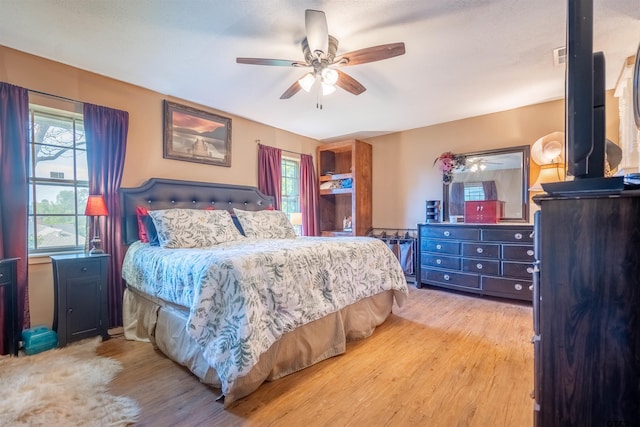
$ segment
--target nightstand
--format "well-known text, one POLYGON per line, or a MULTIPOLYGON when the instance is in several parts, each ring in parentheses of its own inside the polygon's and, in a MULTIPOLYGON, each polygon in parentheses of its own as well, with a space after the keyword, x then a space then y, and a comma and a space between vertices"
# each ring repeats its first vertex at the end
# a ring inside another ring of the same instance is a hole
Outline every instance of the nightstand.
POLYGON ((20 334, 20 328, 18 324, 17 296, 17 282, 16 273, 18 258, 12 258, 8 259, 0 259, 0 288, 4 288, 5 320, 4 326, 7 348, 7 354, 18 356, 18 342, 20 334))
POLYGON ((67 343, 98 335, 102 336, 103 340, 108 339, 107 294, 108 263, 110 255, 106 254, 73 254, 51 256, 53 266, 55 303, 53 329, 57 331, 59 343, 59 347, 64 347, 67 343))

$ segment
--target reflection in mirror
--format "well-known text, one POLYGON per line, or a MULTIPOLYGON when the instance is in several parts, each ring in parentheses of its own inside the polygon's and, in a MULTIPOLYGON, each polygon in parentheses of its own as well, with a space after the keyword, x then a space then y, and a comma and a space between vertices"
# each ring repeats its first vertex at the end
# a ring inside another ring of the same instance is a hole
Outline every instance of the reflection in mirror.
POLYGON ((470 153, 466 153, 466 163, 464 169, 454 171, 451 183, 444 186, 443 220, 448 221, 464 217, 464 201, 487 200, 496 200, 504 202, 503 213, 499 221, 509 221, 528 222, 529 214, 528 192, 529 180, 529 145, 509 148, 470 153))

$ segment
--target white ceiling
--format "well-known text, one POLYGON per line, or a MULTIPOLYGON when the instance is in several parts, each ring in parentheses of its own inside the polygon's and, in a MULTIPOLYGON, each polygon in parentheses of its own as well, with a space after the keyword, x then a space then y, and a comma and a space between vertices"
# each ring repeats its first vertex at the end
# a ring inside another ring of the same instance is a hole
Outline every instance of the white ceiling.
MULTIPOLYGON (((0 44, 14 48, 319 140, 332 140, 347 137, 366 137, 410 129, 562 98, 564 91, 564 67, 554 67, 552 50, 565 44, 566 1, 558 0, 357 0, 349 1, 269 0, 0 0, 0 44), (316 96, 302 91, 289 100, 279 100, 280 95, 306 71, 302 69, 236 64, 236 56, 304 60, 299 42, 305 37, 304 12, 308 8, 325 11, 330 34, 339 40, 338 54, 380 44, 404 41, 407 54, 383 61, 341 68, 368 88, 358 97, 341 90, 323 99, 323 110, 316 109, 316 96)), ((603 50, 607 61, 607 88, 613 88, 625 58, 635 53, 640 41, 640 0, 595 0, 594 50, 603 50)))

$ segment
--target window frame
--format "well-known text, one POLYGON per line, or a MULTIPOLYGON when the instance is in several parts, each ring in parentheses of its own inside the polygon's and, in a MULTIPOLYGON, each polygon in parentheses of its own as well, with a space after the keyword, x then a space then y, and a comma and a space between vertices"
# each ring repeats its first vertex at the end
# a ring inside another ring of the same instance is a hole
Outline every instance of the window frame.
MULTIPOLYGON (((281 177, 282 181, 281 188, 281 210, 286 213, 291 220, 291 213, 297 212, 301 212, 300 195, 300 159, 298 158, 283 155, 281 159, 281 177), (291 181, 295 190, 293 195, 286 194, 285 190, 287 181, 291 181), (295 176, 287 173, 293 169, 295 172, 295 176), (290 210, 290 205, 293 205, 294 210, 290 210)), ((301 225, 293 225, 294 228, 299 236, 302 231, 301 225)))
MULTIPOLYGON (((84 119, 80 103, 71 103, 71 108, 67 109, 50 107, 30 98, 29 111, 29 133, 27 142, 28 146, 28 209, 27 216, 28 252, 29 256, 40 256, 61 253, 76 253, 84 251, 89 234, 87 219, 82 208, 79 204, 82 190, 86 190, 87 197, 89 193, 88 179, 78 179, 78 152, 85 152, 84 158, 86 159, 86 142, 78 139, 79 126, 84 130, 84 119), (56 147, 57 145, 35 140, 36 117, 47 117, 70 122, 73 139, 72 146, 65 149, 72 150, 73 178, 37 177, 37 164, 36 157, 39 146, 47 146, 56 147), (54 218, 57 217, 73 217, 73 224, 75 244, 39 247, 38 242, 38 229, 42 226, 38 224, 38 218, 54 218), (38 186, 49 186, 66 187, 73 191, 73 213, 39 213, 38 186), (81 243, 82 230, 85 230, 85 241, 81 243)), ((87 170, 89 165, 84 165, 87 170)))

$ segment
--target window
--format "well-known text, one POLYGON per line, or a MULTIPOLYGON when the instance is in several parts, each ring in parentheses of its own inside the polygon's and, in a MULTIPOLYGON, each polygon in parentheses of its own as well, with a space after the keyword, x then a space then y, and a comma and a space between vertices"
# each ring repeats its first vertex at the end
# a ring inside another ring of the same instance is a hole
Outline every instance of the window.
POLYGON ((28 231, 29 253, 76 251, 84 248, 86 233, 86 219, 84 212, 88 194, 88 170, 85 138, 82 114, 30 104, 29 135, 29 184, 28 231))
POLYGON ((464 183, 464 201, 470 201, 485 200, 485 196, 483 184, 479 182, 474 183, 464 183))
MULTIPOLYGON (((289 215, 290 219, 292 213, 300 212, 300 200, 299 185, 300 165, 299 160, 286 157, 282 157, 281 163, 282 175, 281 210, 289 215)), ((294 228, 299 236, 301 233, 301 225, 294 225, 294 228)))

